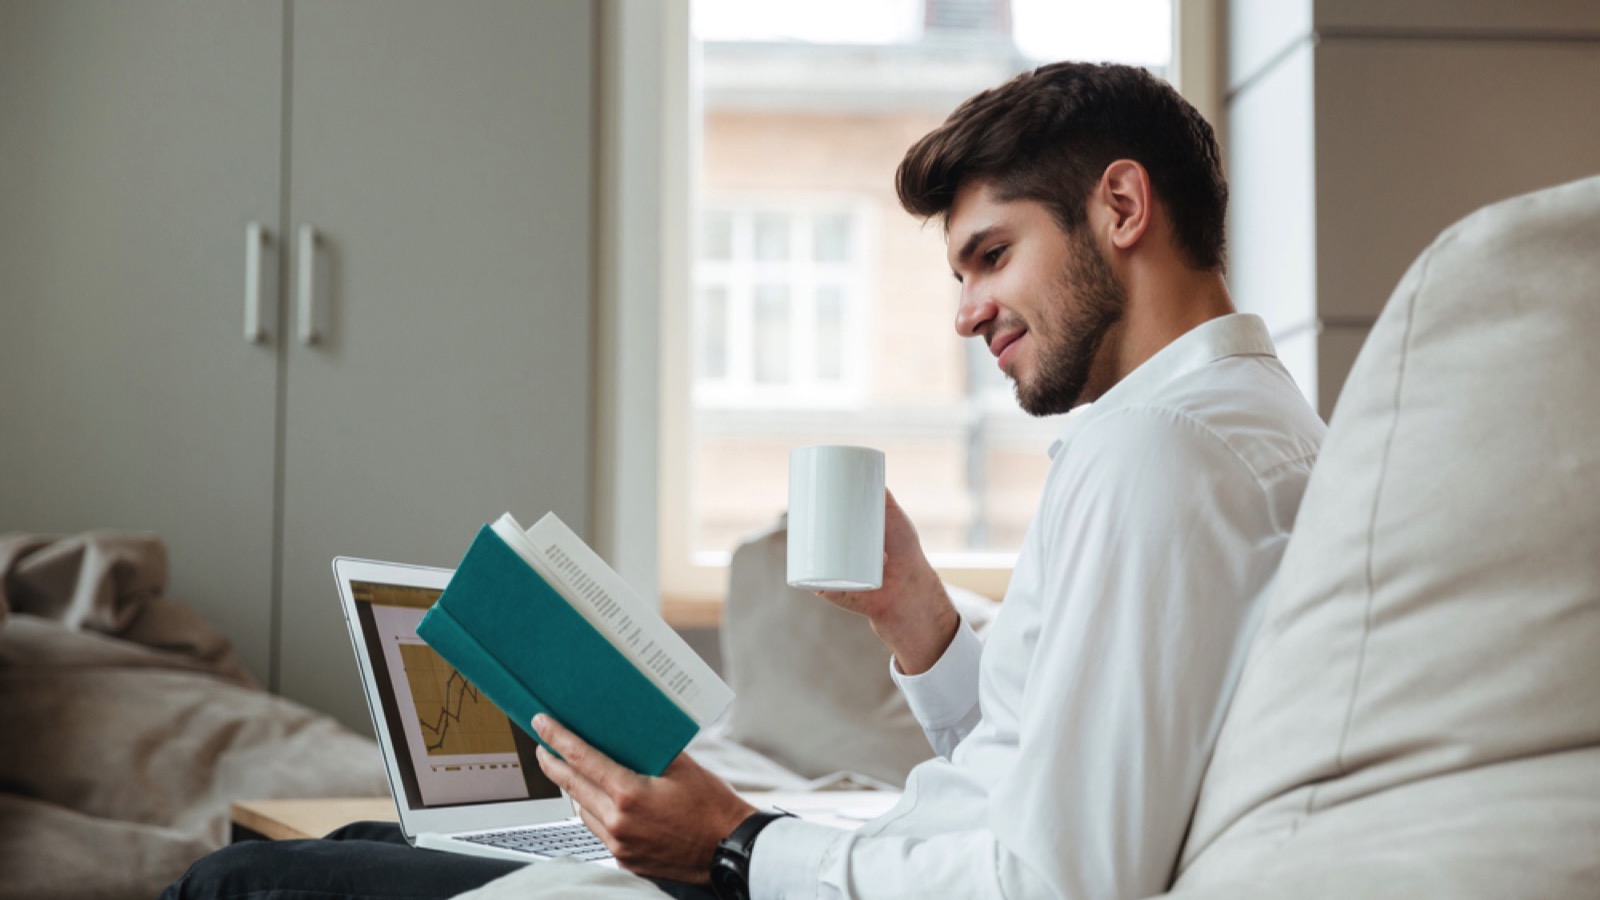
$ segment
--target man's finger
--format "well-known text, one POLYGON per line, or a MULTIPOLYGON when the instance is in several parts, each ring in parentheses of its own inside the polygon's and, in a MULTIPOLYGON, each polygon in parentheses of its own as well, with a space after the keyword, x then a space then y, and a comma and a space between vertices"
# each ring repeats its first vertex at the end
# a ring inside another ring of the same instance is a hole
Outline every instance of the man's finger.
POLYGON ((549 751, 546 747, 540 745, 535 748, 536 758, 541 769, 547 777, 559 787, 571 793, 570 786, 582 778, 572 767, 549 751))
POLYGON ((536 732, 571 766, 592 781, 600 782, 618 765, 603 754, 596 751, 581 738, 542 712, 535 716, 532 723, 536 732))
POLYGON ((575 765, 581 765, 574 758, 583 756, 582 752, 588 745, 582 739, 545 713, 536 714, 531 723, 535 731, 545 742, 556 750, 562 757, 575 765))
POLYGON ((557 758, 541 745, 536 750, 536 756, 542 770, 556 785, 562 789, 583 809, 602 811, 610 811, 614 805, 605 790, 562 760, 557 758))
POLYGON ((545 714, 535 715, 533 722, 535 730, 565 759, 568 764, 585 778, 599 786, 612 796, 633 788, 639 776, 594 748, 578 736, 545 714))
POLYGON ((616 839, 605 828, 598 817, 592 813, 585 807, 580 804, 577 810, 580 818, 591 831, 615 854, 617 847, 616 839))

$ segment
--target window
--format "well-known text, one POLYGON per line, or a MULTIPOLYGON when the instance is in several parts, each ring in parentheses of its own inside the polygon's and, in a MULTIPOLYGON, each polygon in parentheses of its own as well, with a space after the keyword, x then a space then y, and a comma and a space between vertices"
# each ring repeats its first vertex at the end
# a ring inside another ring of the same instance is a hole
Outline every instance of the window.
MULTIPOLYGON (((659 571, 662 594, 677 599, 721 596, 727 556, 742 536, 774 522, 786 503, 788 449, 806 443, 862 443, 886 450, 889 484, 915 519, 927 548, 948 579, 998 595, 1038 496, 1057 422, 1023 416, 990 358, 952 332, 957 290, 943 264, 943 234, 936 223, 924 226, 901 211, 893 194, 893 171, 905 149, 969 95, 1049 58, 1119 58, 1164 72, 1171 62, 1172 4, 1167 0, 1137 0, 1115 5, 1066 0, 822 0, 805 5, 696 0, 690 8, 689 192, 680 211, 663 217, 668 246, 677 221, 692 220, 684 305, 664 347, 659 571)), ((1216 62, 1208 45, 1184 62, 1216 62)), ((1210 39, 1216 4, 1205 5, 1210 29, 1193 32, 1210 39)))
POLYGON ((857 402, 863 386, 864 316, 865 215, 843 204, 821 205, 776 200, 747 205, 709 203, 700 217, 700 250, 695 268, 694 353, 696 364, 692 401, 697 409, 754 409, 769 406, 842 406, 857 402))

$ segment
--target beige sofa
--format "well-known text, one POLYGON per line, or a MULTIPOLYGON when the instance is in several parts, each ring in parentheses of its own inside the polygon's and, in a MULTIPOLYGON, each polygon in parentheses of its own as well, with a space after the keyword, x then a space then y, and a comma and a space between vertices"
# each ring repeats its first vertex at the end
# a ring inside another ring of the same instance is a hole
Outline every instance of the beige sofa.
POLYGON ((1183 898, 1309 897, 1600 898, 1600 177, 1488 206, 1447 230, 1410 268, 1370 334, 1339 400, 1264 619, 1205 779, 1174 892, 1183 898))
MULTIPOLYGON (((1492 205, 1449 229, 1416 262, 1389 302, 1348 379, 1202 790, 1171 896, 1175 898, 1573 898, 1600 898, 1600 177, 1492 205)), ((655 890, 625 874, 549 863, 506 877, 470 897, 623 896, 655 890)))

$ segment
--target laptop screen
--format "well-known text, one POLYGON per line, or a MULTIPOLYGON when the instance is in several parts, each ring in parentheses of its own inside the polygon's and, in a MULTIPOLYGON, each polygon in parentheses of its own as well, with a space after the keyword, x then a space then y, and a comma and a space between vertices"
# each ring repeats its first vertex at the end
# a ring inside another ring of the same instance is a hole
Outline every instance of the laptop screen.
POLYGON ((536 743, 415 633, 417 623, 442 591, 434 588, 353 580, 349 581, 358 627, 374 674, 374 692, 383 712, 409 808, 422 809, 488 802, 559 798, 559 789, 545 777, 535 758, 536 743))

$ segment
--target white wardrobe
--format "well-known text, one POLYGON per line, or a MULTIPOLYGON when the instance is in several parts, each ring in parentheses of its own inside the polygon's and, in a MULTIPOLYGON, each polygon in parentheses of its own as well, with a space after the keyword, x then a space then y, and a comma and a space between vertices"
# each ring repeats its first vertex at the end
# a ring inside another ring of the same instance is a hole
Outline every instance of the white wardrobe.
POLYGON ((330 560, 340 554, 451 566, 481 523, 508 509, 530 519, 551 508, 582 534, 591 523, 594 24, 590 4, 565 0, 284 0, 0 0, 0 531, 67 532, 108 527, 156 532, 170 548, 170 594, 195 606, 232 636, 249 668, 282 693, 369 729, 333 587, 330 560))

